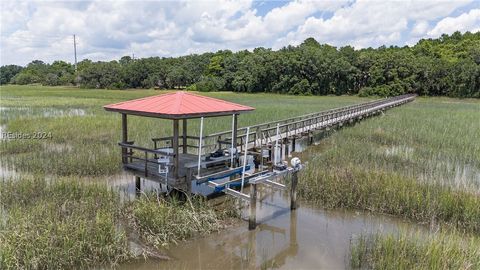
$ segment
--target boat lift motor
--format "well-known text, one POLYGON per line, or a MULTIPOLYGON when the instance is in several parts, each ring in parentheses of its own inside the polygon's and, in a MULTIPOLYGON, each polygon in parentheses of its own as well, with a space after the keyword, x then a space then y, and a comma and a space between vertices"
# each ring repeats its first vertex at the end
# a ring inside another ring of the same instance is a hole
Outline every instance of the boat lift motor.
MULTIPOLYGON (((165 176, 165 183, 163 184, 167 185, 168 181, 169 165, 170 167, 172 163, 172 159, 170 155, 159 155, 159 156, 157 160, 159 166, 158 167, 158 173, 165 176)), ((173 153, 173 149, 171 148, 164 148, 166 149, 162 149, 162 151, 168 154, 173 153)))

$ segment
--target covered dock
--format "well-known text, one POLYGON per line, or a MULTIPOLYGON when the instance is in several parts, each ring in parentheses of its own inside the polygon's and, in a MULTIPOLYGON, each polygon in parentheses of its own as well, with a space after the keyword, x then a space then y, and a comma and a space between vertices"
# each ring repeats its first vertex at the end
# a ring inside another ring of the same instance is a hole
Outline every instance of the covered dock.
POLYGON ((191 181, 196 177, 200 176, 200 169, 205 176, 237 167, 239 155, 236 150, 231 153, 232 149, 236 149, 237 145, 232 143, 237 142, 237 135, 238 115, 255 110, 251 107, 182 91, 170 93, 138 99, 103 106, 105 110, 121 113, 122 119, 122 140, 119 144, 122 149, 122 161, 124 169, 132 172, 137 176, 162 183, 171 187, 185 191, 191 192, 191 181), (201 119, 209 117, 224 117, 226 116, 232 117, 231 147, 214 155, 203 156, 201 137, 189 135, 188 124, 188 119, 201 119), (128 115, 167 119, 172 121, 173 132, 172 136, 152 139, 154 145, 150 148, 137 145, 128 139, 128 115))

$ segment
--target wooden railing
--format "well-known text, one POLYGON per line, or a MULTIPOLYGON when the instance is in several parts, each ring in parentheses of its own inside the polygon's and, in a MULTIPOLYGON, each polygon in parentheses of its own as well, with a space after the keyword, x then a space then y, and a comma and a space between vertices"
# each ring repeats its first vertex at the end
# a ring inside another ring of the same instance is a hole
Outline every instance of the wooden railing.
MULTIPOLYGON (((122 160, 125 165, 132 163, 136 160, 142 161, 144 165, 143 170, 144 168, 145 176, 146 178, 149 174, 149 170, 148 165, 153 164, 159 165, 161 164, 157 159, 159 155, 175 157, 176 154, 165 151, 155 149, 151 149, 143 147, 133 145, 134 141, 125 143, 120 142, 119 145, 122 149, 122 160)), ((174 165, 171 163, 167 165, 170 171, 174 171, 174 165)), ((158 173, 158 166, 156 166, 157 170, 158 173)))

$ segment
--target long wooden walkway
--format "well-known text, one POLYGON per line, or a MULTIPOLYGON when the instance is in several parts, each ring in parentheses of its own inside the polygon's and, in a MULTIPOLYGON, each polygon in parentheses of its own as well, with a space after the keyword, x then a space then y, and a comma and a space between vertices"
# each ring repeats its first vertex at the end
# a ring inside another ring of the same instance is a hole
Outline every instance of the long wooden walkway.
MULTIPOLYGON (((363 103, 300 116, 288 119, 260 124, 249 127, 248 142, 248 149, 270 145, 278 140, 291 139, 299 138, 311 135, 314 131, 329 128, 337 125, 341 125, 345 122, 359 120, 369 116, 377 114, 391 108, 413 101, 417 95, 410 94, 363 103)), ((212 134, 205 137, 207 139, 214 139, 218 144, 231 145, 231 130, 212 134)), ((240 151, 244 149, 247 136, 247 128, 242 128, 238 130, 237 144, 240 151)))

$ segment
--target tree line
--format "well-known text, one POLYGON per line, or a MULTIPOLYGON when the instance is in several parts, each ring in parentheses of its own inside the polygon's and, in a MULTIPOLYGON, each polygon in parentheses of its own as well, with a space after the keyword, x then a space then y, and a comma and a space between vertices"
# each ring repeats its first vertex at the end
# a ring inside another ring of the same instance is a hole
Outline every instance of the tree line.
POLYGON ((436 39, 423 39, 413 46, 368 48, 357 50, 350 46, 339 48, 325 44, 319 44, 314 38, 309 38, 297 46, 288 46, 276 51, 261 47, 250 51, 246 50, 235 52, 228 50, 177 57, 154 57, 135 59, 125 55, 119 61, 95 62, 87 59, 79 62, 76 73, 72 64, 57 60, 50 65, 36 59, 25 67, 10 65, 0 67, 0 83, 25 84, 39 83, 45 85, 78 85, 85 88, 104 88, 115 89, 138 88, 185 88, 191 90, 205 91, 268 92, 302 95, 339 95, 350 94, 388 96, 410 93, 435 96, 470 97, 480 98, 480 33, 464 33, 456 32, 451 35, 443 35, 436 39))

